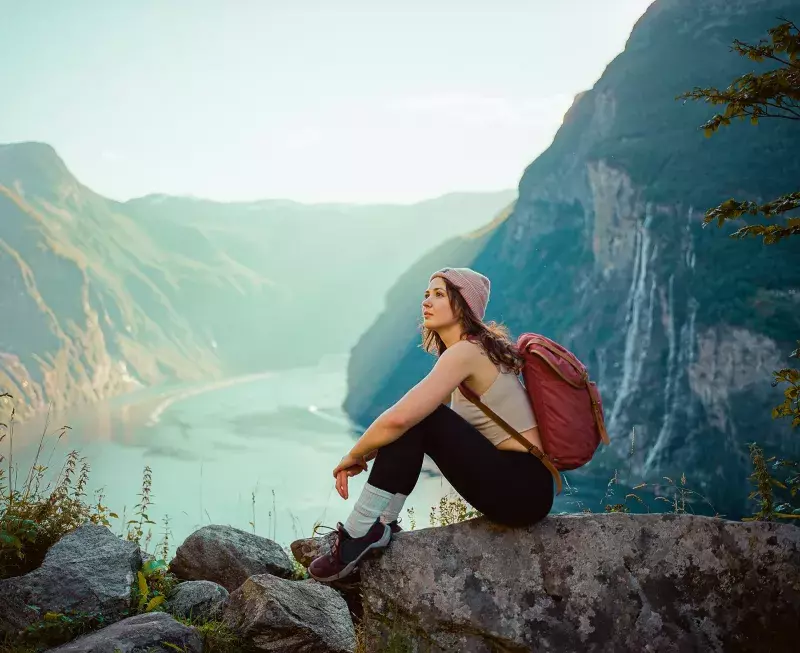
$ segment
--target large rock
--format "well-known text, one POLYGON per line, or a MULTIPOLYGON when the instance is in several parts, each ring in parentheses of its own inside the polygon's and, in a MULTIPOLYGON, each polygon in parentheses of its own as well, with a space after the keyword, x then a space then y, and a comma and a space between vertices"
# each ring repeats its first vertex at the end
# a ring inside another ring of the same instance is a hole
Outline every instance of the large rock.
POLYGON ((265 574, 249 577, 240 588, 232 593, 224 613, 224 623, 258 651, 273 651, 283 653, 333 653, 352 652, 355 648, 355 635, 353 623, 344 599, 333 589, 312 580, 292 581, 265 574))
POLYGON ((294 541, 289 545, 294 557, 303 567, 308 568, 312 561, 320 555, 329 552, 335 537, 335 532, 331 532, 323 536, 299 539, 294 541))
POLYGON ((391 638, 410 651, 638 651, 794 651, 800 619, 800 528, 787 524, 729 521, 705 517, 667 514, 636 515, 612 514, 553 516, 528 529, 504 529, 481 518, 446 527, 399 534, 382 556, 363 562, 361 570, 367 650, 381 650, 391 638))
POLYGON ((65 613, 78 612, 100 615, 111 621, 122 618, 129 607, 132 583, 136 572, 141 566, 141 555, 138 545, 121 539, 104 526, 86 524, 67 534, 50 548, 40 568, 21 576, 0 580, 0 633, 13 633, 40 619, 47 612, 65 613))
MULTIPOLYGON (((335 531, 319 537, 304 538, 293 541, 290 546, 294 558, 303 566, 307 568, 316 557, 330 552, 336 535, 335 531)), ((336 589, 345 600, 354 620, 359 621, 363 615, 360 582, 360 572, 358 567, 355 572, 340 580, 330 582, 328 585, 336 589)))
POLYGON ((229 592, 222 586, 211 581, 199 580, 201 581, 186 581, 178 584, 168 597, 169 612, 177 617, 190 618, 195 622, 200 621, 216 620, 220 618, 225 604, 229 596, 229 592))
POLYGON ((196 629, 181 624, 166 613, 152 612, 127 618, 103 629, 79 638, 69 643, 50 650, 50 653, 174 653, 179 650, 185 653, 202 653, 204 648, 202 638, 196 629))
POLYGON ((170 570, 178 577, 187 580, 208 580, 216 582, 231 592, 238 588, 249 576, 266 573, 285 578, 291 577, 293 573, 293 566, 288 556, 281 546, 271 540, 232 527, 220 525, 210 525, 201 528, 190 535, 176 551, 176 556, 170 564, 170 570))

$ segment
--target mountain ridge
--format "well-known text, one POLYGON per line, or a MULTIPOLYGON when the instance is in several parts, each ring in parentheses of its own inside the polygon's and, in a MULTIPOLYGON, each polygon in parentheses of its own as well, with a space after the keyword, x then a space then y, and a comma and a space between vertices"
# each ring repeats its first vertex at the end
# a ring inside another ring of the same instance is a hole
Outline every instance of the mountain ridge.
MULTIPOLYGON (((527 166, 519 183, 519 197, 510 215, 485 237, 478 249, 463 254, 431 251, 426 264, 411 266, 419 290, 436 266, 473 266, 493 280, 487 318, 507 323, 513 334, 534 330, 560 341, 586 362, 603 395, 612 445, 572 478, 573 485, 593 476, 607 480, 618 468, 627 482, 686 472, 696 489, 722 510, 740 515, 748 493, 749 460, 744 442, 757 433, 762 444, 795 455, 800 448, 769 413, 782 394, 770 385, 771 370, 783 366, 800 330, 800 306, 792 299, 800 288, 800 244, 789 242, 766 246, 754 240, 736 241, 729 239, 733 226, 702 228, 704 210, 732 196, 769 198, 794 189, 800 174, 800 131, 793 125, 764 121, 758 127, 734 125, 706 140, 698 126, 710 117, 710 107, 676 101, 676 96, 696 86, 724 86, 750 66, 726 47, 736 38, 756 43, 780 15, 800 12, 800 5, 794 0, 744 0, 700 6, 686 0, 656 0, 636 24, 623 52, 613 59, 591 89, 577 96, 549 148, 527 166), (708 443, 713 443, 715 458, 707 457, 708 443)), ((417 320, 419 308, 399 302, 400 283, 391 292, 397 303, 376 321, 352 353, 345 410, 355 422, 366 426, 426 373, 434 361, 419 348, 419 334, 408 326, 417 320), (383 369, 373 361, 382 353, 364 343, 393 343, 393 361, 383 369)))
POLYGON ((13 319, 0 334, 0 387, 14 394, 20 419, 50 404, 64 410, 143 386, 172 381, 198 381, 312 363, 322 355, 346 351, 355 338, 354 327, 340 317, 350 310, 358 328, 376 310, 392 275, 411 260, 422 230, 432 235, 425 245, 434 245, 452 229, 483 224, 515 195, 511 192, 486 195, 458 194, 410 207, 338 207, 330 209, 278 201, 236 205, 163 196, 157 201, 138 199, 122 203, 102 197, 80 182, 52 146, 42 143, 0 144, 0 268, 7 282, 0 296, 0 307, 13 319), (369 297, 360 301, 336 290, 365 275, 369 297), (323 313, 336 318, 323 332, 313 326, 323 313))

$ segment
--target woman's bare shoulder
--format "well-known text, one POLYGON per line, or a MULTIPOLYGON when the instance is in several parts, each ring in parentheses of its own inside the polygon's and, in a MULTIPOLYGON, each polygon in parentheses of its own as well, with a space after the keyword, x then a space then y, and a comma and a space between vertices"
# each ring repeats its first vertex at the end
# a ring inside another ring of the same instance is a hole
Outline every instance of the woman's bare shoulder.
POLYGON ((472 340, 463 339, 450 346, 449 349, 457 350, 457 349, 465 354, 483 354, 483 348, 479 343, 472 340))
POLYGON ((472 365, 479 365, 489 359, 482 345, 478 342, 470 340, 462 340, 450 347, 450 349, 457 350, 460 357, 472 365))

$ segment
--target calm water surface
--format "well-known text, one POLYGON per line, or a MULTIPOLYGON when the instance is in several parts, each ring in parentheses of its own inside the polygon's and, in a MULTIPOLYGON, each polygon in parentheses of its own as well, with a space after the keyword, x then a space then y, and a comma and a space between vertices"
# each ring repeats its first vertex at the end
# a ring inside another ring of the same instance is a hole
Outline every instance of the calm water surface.
MULTIPOLYGON (((123 511, 129 519, 139 496, 143 469, 147 464, 152 470, 152 498, 153 542, 160 540, 164 530, 162 519, 168 515, 173 546, 203 524, 222 523, 258 533, 286 545, 298 537, 310 536, 315 522, 331 526, 346 517, 367 477, 365 473, 351 480, 350 500, 343 501, 334 490, 331 470, 352 445, 357 431, 340 408, 346 392, 347 356, 331 356, 313 367, 232 379, 209 385, 197 385, 158 390, 150 389, 51 419, 50 432, 64 422, 72 427, 57 445, 50 464, 54 469, 70 449, 77 449, 91 465, 89 493, 103 487, 105 504, 121 516, 111 524, 120 533, 123 511)), ((430 508, 453 490, 431 464, 405 506, 415 508, 417 528, 429 525, 430 508)), ((575 512, 586 506, 598 511, 606 483, 581 482, 577 493, 558 498, 553 511, 575 512)), ((42 423, 32 422, 17 430, 15 458, 23 471, 36 448, 42 423)), ((45 444, 43 458, 47 463, 55 439, 51 435, 45 444)))

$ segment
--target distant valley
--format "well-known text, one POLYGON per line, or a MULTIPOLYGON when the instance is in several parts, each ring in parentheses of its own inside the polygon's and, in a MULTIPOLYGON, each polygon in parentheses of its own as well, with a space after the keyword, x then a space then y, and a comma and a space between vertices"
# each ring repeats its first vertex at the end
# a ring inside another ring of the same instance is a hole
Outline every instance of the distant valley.
POLYGON ((3 324, 0 334, 0 389, 14 394, 19 417, 52 404, 55 409, 85 404, 139 387, 172 381, 200 381, 312 363, 326 354, 347 352, 384 307, 384 294, 415 259, 454 235, 480 228, 512 204, 517 192, 457 193, 412 205, 306 205, 285 201, 219 203, 200 199, 154 195, 122 203, 102 197, 78 181, 52 147, 39 143, 0 144, 0 269, 4 283, 0 296, 3 324))

